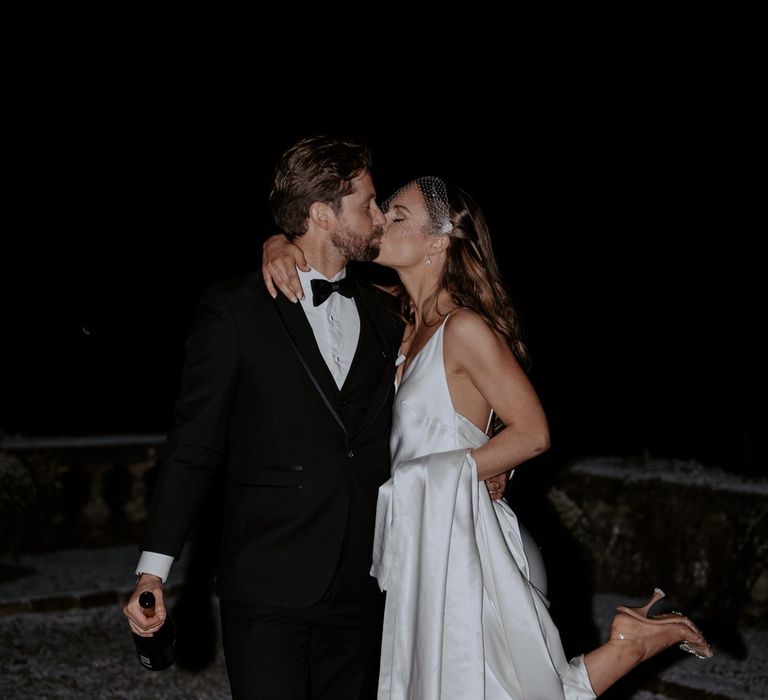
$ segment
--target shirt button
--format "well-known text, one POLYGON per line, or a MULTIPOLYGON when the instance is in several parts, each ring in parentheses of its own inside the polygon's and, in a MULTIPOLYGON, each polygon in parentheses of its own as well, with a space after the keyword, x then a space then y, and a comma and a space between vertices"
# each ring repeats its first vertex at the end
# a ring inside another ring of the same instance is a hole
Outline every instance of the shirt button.
POLYGON ((329 319, 330 321, 334 321, 335 320, 333 315, 329 315, 329 319))
POLYGON ((338 356, 335 356, 335 359, 337 363, 340 363, 341 359, 340 361, 340 356, 336 355, 338 356))
POLYGON ((354 458, 355 454, 353 450, 350 450, 348 453, 348 457, 350 458, 354 458))

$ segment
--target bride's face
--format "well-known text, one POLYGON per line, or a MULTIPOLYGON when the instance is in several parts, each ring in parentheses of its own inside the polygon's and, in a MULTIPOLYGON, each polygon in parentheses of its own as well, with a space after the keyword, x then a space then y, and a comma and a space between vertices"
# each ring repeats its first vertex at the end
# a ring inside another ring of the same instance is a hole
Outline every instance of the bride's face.
POLYGON ((381 242, 379 256, 375 259, 376 263, 397 269, 401 269, 418 265, 424 265, 427 257, 431 223, 422 193, 417 184, 411 184, 400 190, 389 202, 385 212, 386 222, 381 242))

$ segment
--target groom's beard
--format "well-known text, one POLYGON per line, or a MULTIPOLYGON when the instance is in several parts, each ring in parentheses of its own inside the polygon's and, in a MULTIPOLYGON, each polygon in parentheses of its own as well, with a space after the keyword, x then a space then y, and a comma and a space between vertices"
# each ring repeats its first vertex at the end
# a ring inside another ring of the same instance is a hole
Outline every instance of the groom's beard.
POLYGON ((372 261, 379 255, 381 239, 384 231, 383 226, 379 225, 373 227, 371 234, 367 239, 354 234, 348 226, 341 227, 331 234, 331 242, 335 247, 347 260, 354 261, 372 261))

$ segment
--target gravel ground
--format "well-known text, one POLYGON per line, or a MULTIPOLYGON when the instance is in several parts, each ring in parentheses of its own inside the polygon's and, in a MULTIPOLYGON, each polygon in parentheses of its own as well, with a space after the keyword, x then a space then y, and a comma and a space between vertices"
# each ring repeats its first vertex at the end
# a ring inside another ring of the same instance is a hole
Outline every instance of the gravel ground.
MULTIPOLYGON (((111 605, 44 613, 23 613, 0 618, 0 642, 4 651, 0 665, 0 698, 7 700, 34 698, 39 699, 105 699, 224 700, 230 698, 223 660, 220 650, 213 665, 201 673, 186 672, 175 667, 163 672, 149 672, 138 666, 130 634, 119 607, 111 605)), ((631 700, 668 700, 672 698, 727 698, 735 700, 754 700, 768 697, 768 664, 764 656, 741 662, 720 654, 707 662, 674 652, 668 652, 674 661, 661 674, 649 687, 665 694, 656 694, 646 689, 623 695, 610 694, 612 698, 631 700)), ((764 648, 765 637, 749 632, 745 636, 750 649, 764 648)), ((608 616, 613 598, 601 597, 601 610, 608 616)))
MULTIPOLYGON (((0 580, 0 604, 27 599, 32 601, 49 599, 55 596, 80 596, 88 594, 108 592, 130 592, 135 584, 136 578, 133 573, 139 558, 137 546, 117 546, 91 549, 72 549, 36 554, 24 555, 15 560, 0 556, 0 566, 5 574, 0 580)), ((183 581, 185 562, 183 558, 172 567, 168 584, 172 586, 183 581)))
POLYGON ((4 651, 0 666, 0 698, 7 700, 35 698, 41 700, 54 699, 99 700, 103 699, 224 700, 231 698, 222 656, 220 650, 214 664, 205 671, 197 674, 181 671, 175 666, 163 672, 150 672, 139 666, 128 627, 120 609, 111 605, 50 613, 27 613, 0 618, 0 643, 4 651))
MULTIPOLYGON (((48 698, 107 699, 111 698, 219 700, 230 697, 221 651, 212 666, 197 675, 174 667, 165 672, 152 673, 139 667, 129 630, 117 602, 105 604, 95 596, 109 594, 113 600, 132 589, 135 578, 130 574, 136 561, 135 547, 117 547, 95 550, 71 550, 25 557, 16 562, 0 559, 5 580, 0 583, 0 642, 4 651, 0 662, 0 699, 31 698, 43 700, 48 698), (27 612, 30 603, 58 600, 47 612, 27 612)), ((678 651, 669 651, 630 674, 627 683, 606 694, 606 700, 754 700, 768 697, 768 630, 746 629, 740 631, 747 653, 743 659, 733 658, 716 647, 714 659, 703 661, 678 651)), ((595 618, 598 628, 607 632, 616 604, 640 605, 646 601, 611 595, 598 595, 594 597, 595 618)), ((175 565, 171 583, 180 583, 184 567, 182 562, 175 565)))

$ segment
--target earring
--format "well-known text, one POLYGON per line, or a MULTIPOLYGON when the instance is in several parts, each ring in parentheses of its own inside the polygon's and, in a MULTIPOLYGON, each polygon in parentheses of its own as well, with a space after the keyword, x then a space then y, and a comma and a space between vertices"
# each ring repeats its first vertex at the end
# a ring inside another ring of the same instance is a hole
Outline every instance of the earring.
POLYGON ((430 265, 432 264, 431 255, 429 255, 427 256, 426 265, 430 265))

